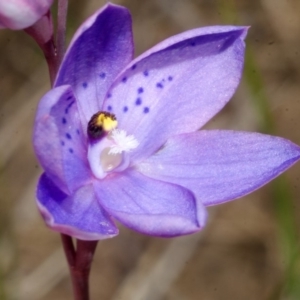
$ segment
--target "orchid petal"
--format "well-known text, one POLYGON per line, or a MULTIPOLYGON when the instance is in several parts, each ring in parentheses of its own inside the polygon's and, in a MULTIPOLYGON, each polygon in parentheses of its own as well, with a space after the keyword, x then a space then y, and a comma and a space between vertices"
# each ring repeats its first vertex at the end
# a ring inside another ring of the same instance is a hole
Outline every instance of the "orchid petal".
POLYGON ((81 26, 77 31, 71 43, 60 68, 55 86, 58 86, 67 84, 72 85, 75 95, 79 101, 78 106, 84 127, 90 119, 92 115, 100 110, 104 98, 110 85, 118 73, 131 61, 133 53, 133 48, 130 12, 125 8, 112 4, 108 4, 99 10, 86 21, 81 26))
POLYGON ((33 141, 36 154, 40 162, 50 179, 61 189, 67 194, 71 194, 81 186, 90 182, 91 175, 87 159, 86 141, 81 126, 80 119, 75 98, 69 86, 61 86, 50 91, 41 99, 36 116, 33 141))
POLYGON ((53 182, 43 173, 38 184, 37 195, 37 205, 47 225, 54 230, 74 237, 83 240, 98 240, 112 237, 118 234, 118 230, 106 212, 101 207, 95 198, 94 191, 92 185, 86 185, 75 192, 72 196, 68 196, 55 186, 53 182))
POLYGON ((27 28, 37 22, 50 8, 54 0, 0 0, 0 28, 7 28, 15 30, 27 28))
POLYGON ((200 202, 196 204, 193 194, 187 190, 178 186, 149 178, 133 170, 128 169, 120 174, 108 177, 104 180, 94 182, 95 191, 98 198, 105 210, 118 220, 127 226, 140 232, 151 235, 169 237, 191 233, 199 230, 204 226, 206 219, 206 211, 200 202))
POLYGON ((197 130, 215 115, 231 98, 240 80, 243 64, 245 27, 224 27, 214 27, 192 30, 168 39, 147 52, 132 63, 118 78, 109 92, 110 97, 105 100, 103 110, 113 112, 116 116, 120 128, 135 136, 140 145, 131 155, 135 159, 141 159, 147 157, 160 148, 171 135, 190 132, 197 130))
POLYGON ((257 189, 271 180, 283 172, 293 164, 300 159, 300 148, 286 139, 257 133, 240 132, 232 131, 213 130, 211 131, 203 131, 175 136, 168 141, 164 148, 146 160, 138 166, 139 171, 152 178, 180 185, 192 191, 196 196, 205 206, 218 204, 241 197, 257 189))

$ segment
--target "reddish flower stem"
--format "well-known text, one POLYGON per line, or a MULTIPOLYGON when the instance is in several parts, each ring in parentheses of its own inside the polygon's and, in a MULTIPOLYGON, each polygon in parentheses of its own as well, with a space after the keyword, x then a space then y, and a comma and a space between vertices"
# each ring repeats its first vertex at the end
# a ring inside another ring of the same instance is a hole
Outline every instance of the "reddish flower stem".
POLYGON ((50 76, 51 86, 53 86, 59 67, 64 55, 65 51, 65 41, 66 25, 68 4, 68 0, 58 0, 58 9, 57 13, 58 15, 57 19, 56 38, 54 42, 53 33, 53 26, 52 17, 50 11, 49 11, 38 21, 30 27, 24 30, 37 42, 43 52, 47 62, 50 76))
POLYGON ((49 72, 51 87, 54 85, 55 77, 56 79, 57 69, 57 65, 55 51, 55 46, 53 40, 50 41, 43 46, 45 46, 43 50, 44 50, 44 55, 47 62, 49 72))
POLYGON ((74 296, 74 300, 89 300, 89 276, 92 262, 98 241, 89 241, 77 240, 77 246, 75 251, 72 239, 70 236, 62 234, 61 236, 64 249, 69 266, 71 279, 72 281, 74 296))
POLYGON ((51 85, 52 87, 57 71, 57 67, 56 50, 54 41, 53 36, 53 26, 52 17, 49 10, 43 17, 30 27, 23 29, 28 34, 34 39, 41 49, 47 62, 50 76, 51 85))
POLYGON ((75 249, 73 243, 72 237, 64 234, 61 234, 61 237, 63 246, 67 261, 69 266, 75 266, 75 254, 76 256, 75 249))
POLYGON ((68 0, 58 0, 58 7, 57 28, 56 36, 57 56, 57 66, 59 67, 60 64, 63 58, 65 51, 65 46, 66 26, 67 17, 68 5, 68 0))

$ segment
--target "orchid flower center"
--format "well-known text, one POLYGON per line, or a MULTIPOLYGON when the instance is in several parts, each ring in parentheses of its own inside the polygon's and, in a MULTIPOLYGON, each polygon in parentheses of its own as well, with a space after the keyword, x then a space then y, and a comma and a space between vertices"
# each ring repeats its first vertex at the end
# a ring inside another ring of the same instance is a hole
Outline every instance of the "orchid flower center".
POLYGON ((133 135, 128 135, 125 130, 119 129, 117 127, 118 123, 115 116, 111 113, 100 111, 92 116, 92 117, 88 124, 87 132, 89 140, 88 155, 88 160, 92 171, 95 177, 102 179, 110 172, 120 166, 124 159, 124 153, 128 152, 136 148, 139 144, 133 135))

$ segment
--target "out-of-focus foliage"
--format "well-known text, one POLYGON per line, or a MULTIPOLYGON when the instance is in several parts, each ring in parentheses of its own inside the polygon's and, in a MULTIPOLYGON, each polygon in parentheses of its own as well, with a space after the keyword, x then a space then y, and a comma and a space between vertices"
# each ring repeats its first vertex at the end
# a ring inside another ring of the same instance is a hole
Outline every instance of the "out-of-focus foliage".
MULTIPOLYGON (((284 178, 241 200, 210 209, 211 224, 200 234, 174 240, 155 239, 142 236, 123 228, 118 238, 101 242, 97 251, 91 277, 92 299, 206 299, 299 299, 300 279, 300 268, 298 256, 299 219, 300 166, 294 166, 284 178)), ((49 88, 47 67, 37 46, 22 32, 7 31, 0 31, 1 54, 0 75, 0 168, 0 299, 44 300, 57 299, 67 299, 71 293, 67 268, 60 246, 59 236, 45 228, 37 212, 34 201, 34 188, 40 171, 31 149, 31 133, 35 108, 39 99, 49 88)), ((298 15, 300 2, 296 0, 215 1, 207 0, 155 0, 151 1, 119 0, 114 2, 128 7, 132 11, 137 54, 169 36, 191 28, 217 24, 238 24, 251 26, 247 40, 248 51, 243 81, 234 98, 221 114, 209 123, 206 128, 221 128, 241 130, 262 131, 282 136, 300 144, 299 118, 300 110, 300 19, 298 15)), ((70 1, 70 10, 68 32, 70 37, 80 23, 106 1, 90 0, 86 1, 70 1)))

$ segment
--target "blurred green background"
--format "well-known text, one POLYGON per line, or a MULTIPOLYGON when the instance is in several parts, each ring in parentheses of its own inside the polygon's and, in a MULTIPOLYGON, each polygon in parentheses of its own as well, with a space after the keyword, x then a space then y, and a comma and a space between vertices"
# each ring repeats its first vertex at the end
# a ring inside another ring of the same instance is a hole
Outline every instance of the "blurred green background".
MULTIPOLYGON (((91 276, 91 300, 138 300, 228 300, 251 300, 300 299, 300 273, 299 240, 300 216, 299 185, 300 164, 287 171, 284 176, 256 192, 237 201, 209 208, 210 216, 208 225, 200 234, 169 240, 143 236, 122 227, 120 235, 113 239, 100 242, 96 253, 91 276)), ((0 30, 0 37, 0 200, 0 300, 53 300, 72 299, 72 293, 59 235, 46 228, 35 206, 35 185, 41 170, 34 156, 31 144, 31 134, 36 106, 41 96, 50 88, 46 64, 39 49, 31 38, 21 31, 0 30)), ((189 29, 208 25, 227 24, 250 25, 244 74, 240 87, 231 102, 205 127, 265 132, 282 136, 300 144, 300 8, 300 1, 296 0, 129 0, 112 1, 128 7, 132 12, 137 55, 169 36, 189 29)), ((98 0, 80 1, 72 0, 70 4, 68 23, 68 40, 82 21, 106 2, 98 0)))

